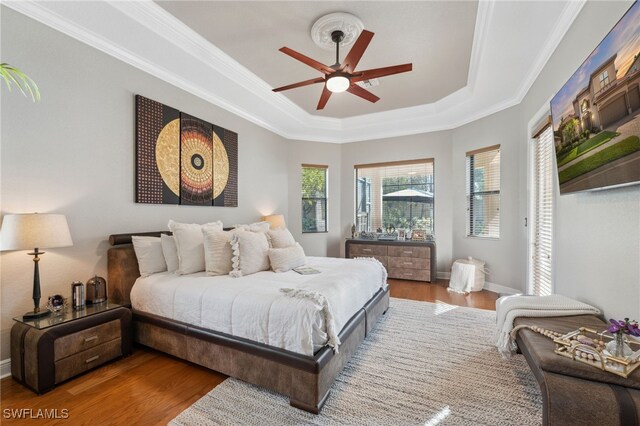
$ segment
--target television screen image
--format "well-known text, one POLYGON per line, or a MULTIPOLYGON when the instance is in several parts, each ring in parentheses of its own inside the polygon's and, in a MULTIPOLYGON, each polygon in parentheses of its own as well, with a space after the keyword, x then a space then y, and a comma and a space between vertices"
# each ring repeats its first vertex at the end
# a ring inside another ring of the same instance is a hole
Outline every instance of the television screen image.
POLYGON ((551 101, 551 108, 560 193, 564 194, 574 192, 640 183, 640 2, 636 1, 554 97, 551 101))

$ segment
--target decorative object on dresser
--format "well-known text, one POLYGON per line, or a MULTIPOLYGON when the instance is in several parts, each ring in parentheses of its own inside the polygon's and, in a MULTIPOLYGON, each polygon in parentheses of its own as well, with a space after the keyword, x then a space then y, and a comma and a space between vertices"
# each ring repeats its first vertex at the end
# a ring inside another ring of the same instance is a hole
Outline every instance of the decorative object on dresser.
POLYGON ((131 351, 131 336, 130 332, 131 316, 130 310, 117 304, 104 303, 76 311, 72 310, 51 317, 29 320, 18 317, 11 330, 11 370, 13 378, 39 394, 45 393, 58 384, 118 357, 128 355, 131 351))
POLYGON ((49 309, 40 310, 41 293, 39 271, 39 255, 45 254, 39 249, 44 248, 52 248, 67 247, 73 244, 65 215, 58 214, 35 214, 5 214, 0 232, 1 250, 5 251, 12 250, 34 250, 27 255, 33 255, 34 267, 33 292, 34 310, 24 314, 24 320, 42 317, 50 314, 49 309))
POLYGON ((209 123, 142 96, 136 94, 136 202, 156 204, 177 204, 237 207, 238 171, 238 137, 237 133, 209 123))
POLYGON ((426 240, 426 232, 425 230, 415 229, 413 230, 412 231, 412 235, 411 239, 414 241, 422 241, 426 240))
POLYGON ((107 299, 107 283, 105 279, 96 275, 92 278, 87 281, 86 286, 86 304, 97 304, 105 302, 107 299))
POLYGON ((345 244, 345 257, 349 258, 364 257, 373 257, 380 261, 387 270, 389 279, 391 278, 433 282, 436 277, 436 248, 434 242, 392 241, 348 239, 345 244))

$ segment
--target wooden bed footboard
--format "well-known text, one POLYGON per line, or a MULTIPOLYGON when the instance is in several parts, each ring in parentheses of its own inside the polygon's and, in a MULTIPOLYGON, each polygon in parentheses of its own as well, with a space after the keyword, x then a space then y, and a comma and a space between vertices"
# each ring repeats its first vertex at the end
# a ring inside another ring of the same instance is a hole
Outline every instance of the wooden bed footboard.
MULTIPOLYGON (((288 396, 292 406, 317 414, 328 397, 330 388, 335 379, 389 306, 389 290, 381 289, 347 323, 339 334, 341 342, 338 355, 328 346, 321 349, 313 356, 307 356, 244 339, 213 331, 139 311, 133 310, 134 340, 141 344, 225 374, 288 396)), ((137 234, 119 234, 116 239, 109 238, 113 246, 108 252, 109 298, 117 303, 130 304, 130 290, 140 273, 130 237, 137 234)), ((160 235, 160 233, 145 233, 145 235, 160 235)))

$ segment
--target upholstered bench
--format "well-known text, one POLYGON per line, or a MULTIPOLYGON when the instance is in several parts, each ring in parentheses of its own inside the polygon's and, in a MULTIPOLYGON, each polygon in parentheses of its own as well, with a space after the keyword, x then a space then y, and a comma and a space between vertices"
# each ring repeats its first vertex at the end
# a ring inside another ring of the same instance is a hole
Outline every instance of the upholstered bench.
MULTIPOLYGON (((525 357, 539 384, 543 400, 543 425, 569 425, 582 424, 605 425, 637 425, 640 421, 640 367, 627 379, 572 360, 558 355, 554 353, 555 345, 551 339, 528 329, 521 329, 516 336, 516 341, 521 352, 525 357)), ((591 315, 539 318, 523 317, 515 319, 514 325, 531 325, 563 333, 574 330, 582 326, 602 331, 607 324, 598 317, 591 315)))

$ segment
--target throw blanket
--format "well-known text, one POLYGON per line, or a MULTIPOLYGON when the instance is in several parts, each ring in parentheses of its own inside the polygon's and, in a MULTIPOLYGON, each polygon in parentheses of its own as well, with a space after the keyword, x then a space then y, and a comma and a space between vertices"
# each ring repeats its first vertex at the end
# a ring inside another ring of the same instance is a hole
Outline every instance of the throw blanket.
POLYGON ((513 296, 503 296, 496 301, 496 306, 497 326, 495 339, 498 350, 504 358, 508 358, 516 351, 517 347, 514 337, 511 332, 513 328, 513 323, 516 317, 547 317, 581 315, 588 314, 598 315, 600 312, 597 308, 561 295, 539 296, 529 296, 515 295, 513 296))

